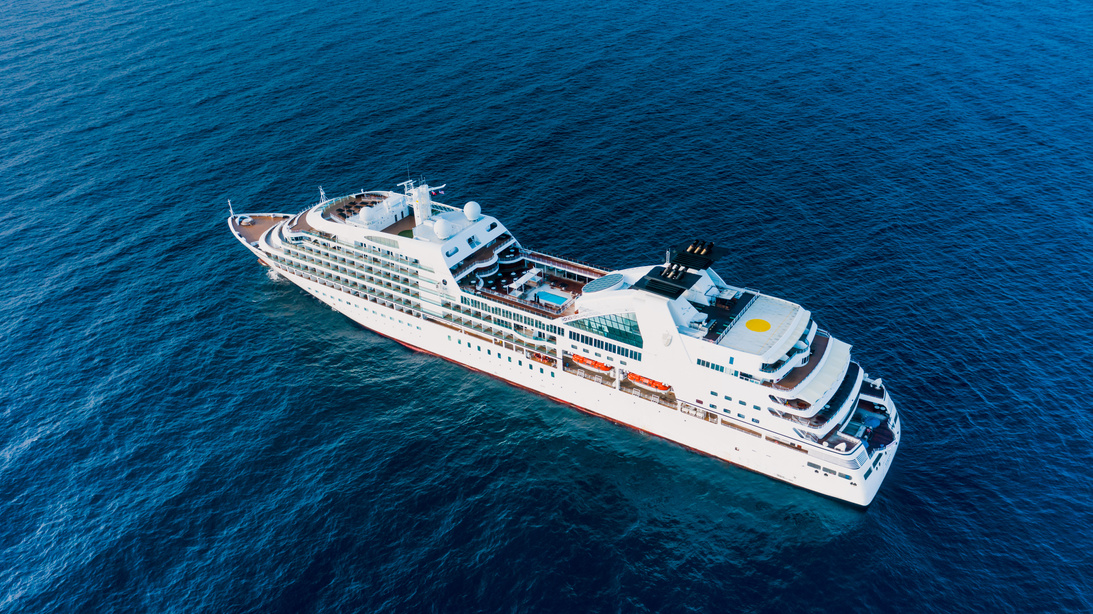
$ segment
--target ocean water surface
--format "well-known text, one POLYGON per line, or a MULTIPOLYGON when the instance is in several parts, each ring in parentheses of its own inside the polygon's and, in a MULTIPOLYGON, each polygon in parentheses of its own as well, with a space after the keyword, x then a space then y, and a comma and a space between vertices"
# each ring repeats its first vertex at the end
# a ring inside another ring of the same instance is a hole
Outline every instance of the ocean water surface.
POLYGON ((502 2, 171 2, 15 0, 0 6, 0 258, 5 277, 0 308, 0 612, 584 612, 1080 612, 1093 610, 1092 451, 1088 434, 1093 356, 1093 5, 1078 1, 818 2, 502 2), (298 211, 326 194, 392 188, 409 174, 447 185, 446 202, 479 201, 527 246, 616 269, 657 261, 667 245, 698 235, 733 249, 716 267, 727 280, 801 303, 891 389, 905 419, 902 445, 888 479, 869 510, 857 510, 590 416, 378 337, 266 273, 227 231, 228 198, 238 211, 298 211))

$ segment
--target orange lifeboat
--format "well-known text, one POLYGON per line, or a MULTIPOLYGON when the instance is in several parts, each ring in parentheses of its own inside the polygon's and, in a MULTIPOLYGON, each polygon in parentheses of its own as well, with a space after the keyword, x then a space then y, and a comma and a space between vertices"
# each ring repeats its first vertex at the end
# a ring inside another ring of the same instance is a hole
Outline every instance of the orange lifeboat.
POLYGON ((603 363, 578 355, 573 355, 573 360, 579 364, 588 368, 604 372, 609 371, 611 367, 603 363))
POLYGON ((642 386, 654 389, 658 391, 669 391, 670 386, 635 373, 628 373, 627 378, 631 381, 642 386))

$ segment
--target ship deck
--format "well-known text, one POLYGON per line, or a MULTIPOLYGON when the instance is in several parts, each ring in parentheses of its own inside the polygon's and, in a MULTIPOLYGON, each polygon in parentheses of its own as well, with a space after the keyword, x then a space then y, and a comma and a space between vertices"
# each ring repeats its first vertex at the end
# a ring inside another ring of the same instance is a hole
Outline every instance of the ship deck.
POLYGON ((381 232, 389 234, 407 236, 402 233, 408 232, 412 233, 412 232, 416 225, 415 217, 411 214, 406 217, 383 229, 381 232))
POLYGON ((230 227, 234 234, 248 244, 252 244, 259 240, 264 233, 272 227, 291 216, 284 214, 241 214, 229 218, 230 227), (248 218, 254 223, 247 225, 241 224, 241 220, 248 218))
POLYGON ((375 206, 386 199, 385 195, 369 193, 363 193, 334 199, 330 204, 325 207, 322 214, 324 218, 340 223, 344 223, 350 218, 360 212, 362 208, 375 206))
POLYGON ((804 379, 808 377, 820 362, 827 349, 830 339, 827 334, 817 333, 813 341, 812 352, 808 361, 803 365, 790 370, 781 380, 773 383, 772 387, 780 390, 787 391, 792 390, 798 386, 804 379))
POLYGON ((531 312, 545 318, 554 319, 575 314, 576 310, 574 299, 580 296, 585 283, 571 279, 565 279, 549 274, 543 274, 541 283, 529 284, 517 291, 507 289, 509 284, 520 278, 530 267, 500 272, 482 280, 481 287, 464 286, 465 291, 520 309, 531 312), (540 300, 539 292, 547 292, 554 296, 564 298, 567 302, 558 308, 540 300))

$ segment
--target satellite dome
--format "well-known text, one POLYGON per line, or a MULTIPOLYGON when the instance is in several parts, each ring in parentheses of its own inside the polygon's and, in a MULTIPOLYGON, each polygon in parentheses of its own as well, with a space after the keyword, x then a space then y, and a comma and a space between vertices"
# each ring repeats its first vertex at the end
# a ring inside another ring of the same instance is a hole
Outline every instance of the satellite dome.
POLYGON ((380 217, 380 212, 377 207, 362 207, 358 214, 362 220, 366 222, 370 222, 380 217))
POLYGON ((468 201, 463 209, 464 213, 468 220, 473 222, 479 220, 481 217, 481 207, 476 201, 468 201))
POLYGON ((434 225, 434 231, 438 238, 442 240, 445 240, 449 238, 454 234, 456 229, 452 223, 444 219, 439 219, 434 225))

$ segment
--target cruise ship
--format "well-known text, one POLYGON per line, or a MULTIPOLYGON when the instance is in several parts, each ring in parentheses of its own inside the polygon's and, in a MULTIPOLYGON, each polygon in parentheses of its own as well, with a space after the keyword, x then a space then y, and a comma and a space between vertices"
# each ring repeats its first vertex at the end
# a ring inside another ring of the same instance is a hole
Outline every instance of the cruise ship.
POLYGON ((892 463, 900 440, 900 416, 881 378, 871 378, 851 357, 851 346, 822 329, 808 311, 797 304, 725 282, 711 267, 728 249, 698 238, 667 247, 660 264, 613 271, 529 249, 520 244, 504 225, 472 201, 459 208, 433 201, 437 188, 407 180, 395 191, 368 191, 328 199, 320 188, 320 201, 298 213, 230 213, 230 231, 266 265, 319 300, 363 326, 407 346, 483 372, 577 408, 816 493, 864 507, 872 502, 892 463))

